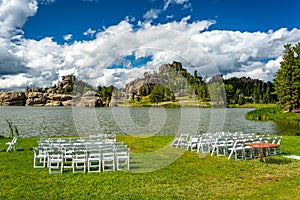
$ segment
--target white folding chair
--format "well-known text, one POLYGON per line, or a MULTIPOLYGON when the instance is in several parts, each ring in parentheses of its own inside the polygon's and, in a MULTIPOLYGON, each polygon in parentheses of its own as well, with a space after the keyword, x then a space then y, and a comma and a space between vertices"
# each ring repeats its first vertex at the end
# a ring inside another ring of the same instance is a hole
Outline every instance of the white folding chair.
POLYGON ((88 153, 87 163, 88 171, 89 172, 100 172, 101 170, 101 154, 100 149, 96 150, 95 148, 94 150, 90 150, 88 153))
POLYGON ((46 148, 41 148, 41 147, 39 148, 33 148, 34 154, 34 162, 33 167, 36 168, 44 168, 46 167, 47 157, 48 159, 47 150, 46 148))
POLYGON ((112 147, 106 147, 106 148, 101 150, 102 160, 102 171, 111 171, 115 170, 115 155, 114 148, 112 147))
POLYGON ((190 149, 192 151, 197 151, 199 140, 200 142, 200 136, 198 135, 191 135, 189 141, 188 149, 190 149))
POLYGON ((270 148, 269 153, 271 156, 277 155, 281 154, 281 146, 280 144, 282 140, 282 136, 278 137, 276 137, 274 141, 271 143, 276 144, 280 145, 279 146, 275 148, 270 148))
POLYGON ((219 138, 217 143, 216 146, 216 153, 218 157, 221 156, 227 156, 227 150, 228 152, 227 146, 227 142, 226 138, 219 138))
POLYGON ((72 160, 72 165, 73 173, 85 173, 86 171, 87 156, 87 152, 84 150, 80 150, 82 151, 75 151, 71 154, 73 155, 72 160))
POLYGON ((72 168, 72 161, 73 157, 74 147, 70 145, 66 146, 63 147, 64 159, 64 168, 72 168))
POLYGON ((117 147, 115 151, 116 166, 116 170, 121 170, 125 169, 129 170, 130 156, 130 149, 126 147, 125 148, 123 147, 117 147))
POLYGON ((7 142, 6 145, 8 145, 8 147, 6 151, 7 152, 12 150, 12 148, 15 152, 17 149, 17 141, 18 137, 13 137, 12 141, 11 142, 7 142))
POLYGON ((249 139, 248 140, 244 140, 244 159, 253 159, 255 155, 254 152, 255 154, 253 147, 249 146, 248 146, 245 144, 252 143, 253 143, 253 140, 249 139))
POLYGON ((211 146, 212 138, 207 137, 203 137, 199 140, 201 141, 199 142, 197 151, 198 153, 201 149, 201 154, 209 154, 211 151, 211 146))
POLYGON ((176 146, 176 148, 181 147, 179 148, 184 148, 188 149, 189 147, 189 134, 181 134, 178 140, 178 142, 176 146))
POLYGON ((232 148, 229 148, 230 152, 229 157, 228 155, 228 159, 229 161, 234 153, 235 159, 236 160, 243 160, 244 158, 244 141, 242 140, 236 140, 232 148))
POLYGON ((48 151, 48 160, 49 174, 63 173, 64 163, 63 153, 62 151, 50 150, 52 151, 48 151))

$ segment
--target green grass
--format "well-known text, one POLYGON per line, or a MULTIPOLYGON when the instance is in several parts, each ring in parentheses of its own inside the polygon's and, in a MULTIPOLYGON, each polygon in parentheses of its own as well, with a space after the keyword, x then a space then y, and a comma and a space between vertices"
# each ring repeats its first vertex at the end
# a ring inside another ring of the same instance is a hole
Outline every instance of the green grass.
POLYGON ((270 108, 264 108, 251 111, 246 114, 246 119, 251 120, 272 120, 276 122, 278 126, 281 130, 282 134, 289 135, 295 135, 299 136, 300 134, 300 113, 290 113, 284 112, 278 107, 272 107, 270 108))
MULTIPOLYGON (((6 145, 4 143, 10 140, 1 138, 0 141, 0 178, 1 187, 0 194, 0 199, 274 199, 299 199, 300 193, 300 161, 288 159, 281 156, 274 157, 274 162, 263 163, 258 160, 237 161, 233 160, 228 160, 224 157, 208 156, 201 158, 194 152, 186 152, 174 162, 164 168, 154 171, 146 173, 133 173, 120 171, 85 174, 73 174, 70 170, 63 173, 64 174, 49 175, 47 169, 33 169, 33 152, 31 148, 37 145, 37 138, 19 138, 19 150, 15 152, 5 152, 6 145)), ((129 145, 132 153, 141 154, 158 150, 167 145, 172 141, 173 137, 169 136, 155 136, 147 138, 130 136, 131 135, 117 135, 118 141, 123 141, 129 145)), ((282 143, 282 151, 286 154, 300 154, 299 148, 300 144, 300 137, 292 136, 284 136, 282 143)), ((137 160, 131 159, 131 166, 137 165, 137 160)), ((152 165, 156 164, 154 159, 152 165)))

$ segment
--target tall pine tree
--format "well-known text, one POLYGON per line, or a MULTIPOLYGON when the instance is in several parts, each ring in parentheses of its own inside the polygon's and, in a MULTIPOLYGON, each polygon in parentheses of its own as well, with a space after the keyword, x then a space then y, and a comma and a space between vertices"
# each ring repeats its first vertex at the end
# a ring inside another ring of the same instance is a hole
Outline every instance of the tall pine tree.
POLYGON ((278 98, 279 104, 282 107, 286 110, 290 112, 296 110, 300 108, 300 61, 299 63, 300 57, 300 42, 293 47, 291 44, 286 44, 284 47, 283 61, 279 64, 281 64, 280 68, 277 72, 274 79, 275 90, 278 98))

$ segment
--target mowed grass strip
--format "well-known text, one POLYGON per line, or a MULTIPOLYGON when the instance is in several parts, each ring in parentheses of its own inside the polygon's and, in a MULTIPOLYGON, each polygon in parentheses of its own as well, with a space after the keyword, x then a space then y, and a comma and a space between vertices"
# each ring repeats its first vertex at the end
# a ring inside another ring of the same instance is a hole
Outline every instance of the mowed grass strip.
MULTIPOLYGON (((201 156, 194 152, 185 152, 173 162, 165 167, 145 173, 132 173, 136 171, 119 171, 84 174, 74 174, 68 169, 63 174, 49 175, 47 169, 33 169, 33 154, 32 147, 37 146, 38 138, 19 138, 18 152, 5 152, 6 147, 5 143, 11 140, 0 138, 0 199, 123 199, 274 199, 299 199, 300 193, 300 161, 285 158, 281 155, 273 157, 273 162, 267 159, 267 163, 262 163, 260 159, 243 161, 227 160, 227 157, 201 156)), ((130 147, 133 154, 145 154, 157 151, 169 145, 174 136, 159 136, 145 137, 130 135, 117 135, 117 141, 123 141, 130 147)), ((294 136, 284 136, 282 143, 283 155, 300 155, 300 137, 294 136)), ((136 161, 132 159, 132 167, 136 161)), ((154 159, 153 165, 157 164, 154 159)))

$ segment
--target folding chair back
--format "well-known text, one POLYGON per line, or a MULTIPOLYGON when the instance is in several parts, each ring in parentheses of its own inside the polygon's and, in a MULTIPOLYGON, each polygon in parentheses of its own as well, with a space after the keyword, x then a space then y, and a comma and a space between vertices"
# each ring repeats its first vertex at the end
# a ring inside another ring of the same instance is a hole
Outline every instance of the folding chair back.
POLYGON ((12 150, 12 148, 15 152, 17 149, 17 141, 18 137, 13 137, 12 141, 11 142, 7 142, 6 145, 9 145, 6 151, 7 152, 12 150))

